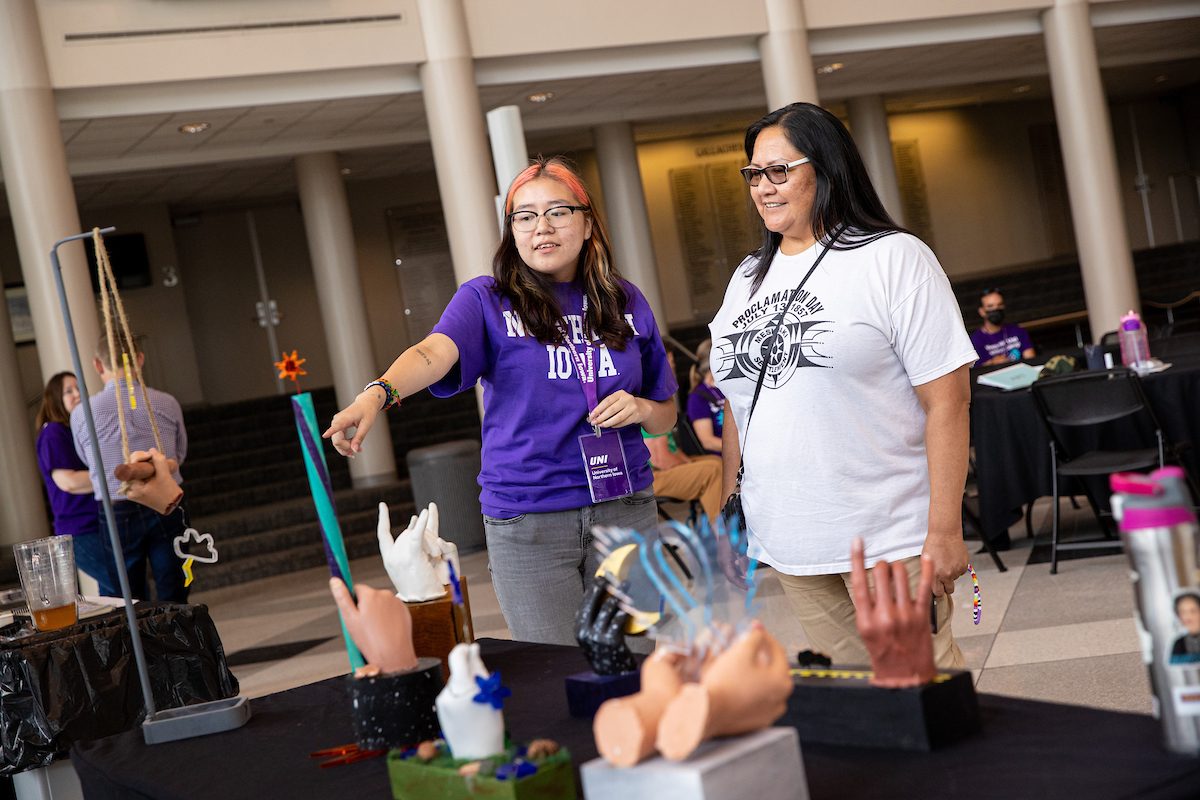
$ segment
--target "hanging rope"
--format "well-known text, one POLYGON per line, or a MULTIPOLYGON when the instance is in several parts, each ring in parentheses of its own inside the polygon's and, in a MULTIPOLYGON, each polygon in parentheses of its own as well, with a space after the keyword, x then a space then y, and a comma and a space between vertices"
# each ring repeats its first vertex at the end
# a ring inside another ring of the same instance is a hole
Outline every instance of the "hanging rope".
MULTIPOLYGON (((124 352, 129 355, 136 383, 141 386, 143 399, 151 425, 156 446, 159 452, 165 454, 159 430, 146 389, 139 361, 125 311, 119 294, 109 258, 99 228, 93 228, 93 239, 98 267, 102 310, 104 316, 111 368, 119 378, 119 365, 113 315, 110 305, 110 294, 116 309, 116 316, 124 343, 124 352)), ((129 463, 130 449, 122 399, 119 393, 119 379, 116 384, 118 417, 124 463, 129 463)), ((132 402, 134 396, 132 387, 128 386, 132 402)))

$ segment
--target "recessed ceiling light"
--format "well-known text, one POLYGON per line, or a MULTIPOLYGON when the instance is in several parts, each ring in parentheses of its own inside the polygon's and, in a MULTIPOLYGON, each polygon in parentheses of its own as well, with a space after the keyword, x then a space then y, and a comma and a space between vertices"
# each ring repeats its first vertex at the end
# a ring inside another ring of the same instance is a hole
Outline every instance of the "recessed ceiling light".
POLYGON ((1164 82, 1168 80, 1168 75, 1159 75, 1154 78, 1154 82, 1159 83, 1164 82))
POLYGON ((1025 93, 1031 90, 1031 85, 1022 85, 1013 88, 1012 91, 1015 94, 1020 94, 1025 93))
POLYGON ((535 103, 544 103, 553 98, 554 94, 550 92, 533 93, 527 97, 528 101, 535 103))
POLYGON ((200 133, 207 130, 211 127, 209 123, 205 122, 199 122, 182 125, 177 129, 182 133, 193 134, 200 133))
POLYGON ((348 167, 343 167, 339 170, 341 175, 348 175, 352 173, 352 169, 348 167))
POLYGON ((819 67, 815 70, 819 74, 830 74, 843 68, 843 64, 839 62, 829 64, 819 67))

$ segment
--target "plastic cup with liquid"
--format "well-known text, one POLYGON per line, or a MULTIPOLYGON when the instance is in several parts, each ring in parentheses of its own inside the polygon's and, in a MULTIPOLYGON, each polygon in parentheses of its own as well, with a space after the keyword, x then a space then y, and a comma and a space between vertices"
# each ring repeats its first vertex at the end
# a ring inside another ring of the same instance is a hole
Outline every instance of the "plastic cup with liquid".
POLYGON ((49 631, 69 626, 77 621, 76 597, 77 593, 72 536, 56 536, 17 544, 13 547, 21 583, 34 624, 39 631, 49 631))

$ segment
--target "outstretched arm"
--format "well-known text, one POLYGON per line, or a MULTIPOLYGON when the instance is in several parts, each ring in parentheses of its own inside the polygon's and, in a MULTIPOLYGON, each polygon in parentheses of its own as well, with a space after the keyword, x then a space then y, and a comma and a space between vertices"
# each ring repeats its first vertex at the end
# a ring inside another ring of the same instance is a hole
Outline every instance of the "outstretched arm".
MULTIPOLYGON (((410 396, 443 378, 459 359, 459 351, 453 340, 441 333, 433 333, 400 355, 382 376, 396 388, 401 399, 410 396)), ((381 386, 374 386, 358 395, 352 404, 335 415, 329 427, 323 434, 323 438, 331 438, 335 449, 342 455, 351 457, 361 451, 361 444, 387 399, 381 386), (352 428, 355 432, 352 439, 347 440, 346 435, 352 428)))

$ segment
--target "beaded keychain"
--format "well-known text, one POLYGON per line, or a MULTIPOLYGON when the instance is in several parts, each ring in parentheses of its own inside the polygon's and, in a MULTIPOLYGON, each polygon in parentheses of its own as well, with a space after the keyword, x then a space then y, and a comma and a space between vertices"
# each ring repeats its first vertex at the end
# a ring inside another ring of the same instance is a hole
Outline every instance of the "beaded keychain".
POLYGON ((973 598, 972 602, 973 608, 973 620, 975 625, 979 625, 981 618, 981 609, 982 605, 980 587, 977 575, 972 566, 968 563, 968 571, 971 575, 973 586, 973 598))

